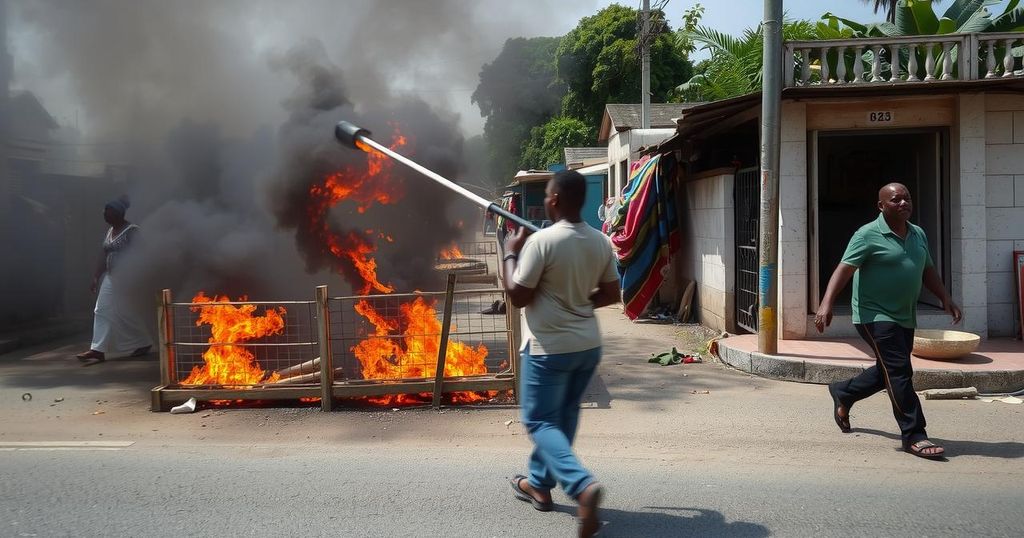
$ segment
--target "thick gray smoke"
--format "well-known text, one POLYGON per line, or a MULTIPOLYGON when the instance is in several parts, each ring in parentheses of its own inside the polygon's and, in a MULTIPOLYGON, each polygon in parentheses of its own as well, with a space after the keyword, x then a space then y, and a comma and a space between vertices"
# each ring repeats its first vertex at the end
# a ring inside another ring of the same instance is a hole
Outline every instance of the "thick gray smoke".
MULTIPOLYGON (((452 103, 473 91, 481 65, 494 57, 507 37, 531 33, 532 22, 565 7, 537 0, 519 3, 397 0, 373 2, 314 0, 298 3, 269 0, 89 0, 8 0, 15 89, 34 91, 62 123, 79 122, 84 135, 69 145, 78 159, 125 165, 129 182, 104 186, 112 195, 125 190, 133 201, 127 216, 144 231, 135 258, 124 266, 147 301, 158 288, 171 287, 180 300, 199 290, 260 298, 308 298, 315 284, 328 283, 339 293, 348 292, 338 274, 357 284, 353 268, 327 254, 308 224, 309 189, 329 173, 365 166, 366 155, 342 148, 331 138, 334 122, 349 118, 373 130, 378 140, 389 142, 394 122, 410 140, 405 153, 443 174, 456 178, 464 168, 463 137, 452 103)), ((397 199, 390 205, 371 204, 363 214, 346 201, 330 210, 324 224, 339 235, 373 230, 391 235, 391 244, 374 234, 380 278, 401 290, 422 287, 437 249, 459 236, 452 210, 472 214, 476 211, 435 185, 396 165, 390 181, 397 199)), ((88 217, 69 226, 94 232, 97 248, 102 236, 101 203, 80 213, 88 217)), ((65 264, 83 274, 66 285, 87 288, 93 258, 65 264)))

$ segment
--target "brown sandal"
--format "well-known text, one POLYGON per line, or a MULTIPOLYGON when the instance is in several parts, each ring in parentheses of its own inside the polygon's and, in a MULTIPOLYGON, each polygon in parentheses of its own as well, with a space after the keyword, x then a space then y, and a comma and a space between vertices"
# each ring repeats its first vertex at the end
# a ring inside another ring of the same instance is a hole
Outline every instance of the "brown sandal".
POLYGON ((934 443, 927 439, 922 439, 912 443, 908 442, 904 443, 904 450, 909 453, 922 458, 935 460, 945 458, 945 453, 944 448, 934 443), (938 449, 938 451, 930 453, 924 452, 929 449, 938 449))
POLYGON ((94 359, 100 362, 105 361, 105 353, 93 350, 89 350, 89 351, 75 355, 78 360, 83 362, 94 359))

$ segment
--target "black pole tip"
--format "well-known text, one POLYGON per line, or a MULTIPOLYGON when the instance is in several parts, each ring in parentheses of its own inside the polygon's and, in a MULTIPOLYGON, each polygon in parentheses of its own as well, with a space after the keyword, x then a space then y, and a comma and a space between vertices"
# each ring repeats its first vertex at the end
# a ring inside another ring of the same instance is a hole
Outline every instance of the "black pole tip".
POLYGON ((335 135, 338 141, 347 146, 353 149, 359 149, 356 144, 356 139, 361 136, 369 138, 372 134, 367 130, 359 127, 347 121, 339 121, 335 128, 335 135))

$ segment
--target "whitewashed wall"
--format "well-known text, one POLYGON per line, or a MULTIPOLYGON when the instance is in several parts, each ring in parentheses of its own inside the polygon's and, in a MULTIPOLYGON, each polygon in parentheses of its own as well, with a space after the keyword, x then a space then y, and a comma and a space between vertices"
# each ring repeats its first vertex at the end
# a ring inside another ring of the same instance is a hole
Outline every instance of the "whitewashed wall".
POLYGON ((621 193, 628 179, 620 174, 619 163, 625 159, 627 172, 635 157, 636 150, 640 147, 659 143, 670 137, 675 133, 675 129, 634 129, 629 131, 613 132, 608 141, 609 193, 621 193), (610 171, 614 168, 614 172, 610 171))
POLYGON ((979 253, 986 258, 987 310, 987 322, 990 336, 1012 336, 1019 325, 1013 276, 1012 250, 1024 250, 1024 95, 986 94, 984 98, 985 166, 985 250, 979 253))
POLYGON ((696 319, 705 325, 718 330, 735 331, 735 261, 734 204, 733 195, 734 177, 731 173, 700 178, 684 183, 682 222, 681 272, 683 277, 696 282, 694 309, 696 319))

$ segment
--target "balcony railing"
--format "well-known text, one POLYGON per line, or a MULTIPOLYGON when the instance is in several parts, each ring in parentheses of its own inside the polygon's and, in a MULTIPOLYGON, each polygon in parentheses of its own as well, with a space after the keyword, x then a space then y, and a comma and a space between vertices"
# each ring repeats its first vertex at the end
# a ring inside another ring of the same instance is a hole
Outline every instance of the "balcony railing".
POLYGON ((1007 33, 984 33, 815 41, 789 41, 784 43, 785 83, 786 87, 861 84, 928 83, 939 81, 956 81, 1024 76, 1024 32, 1007 33))

